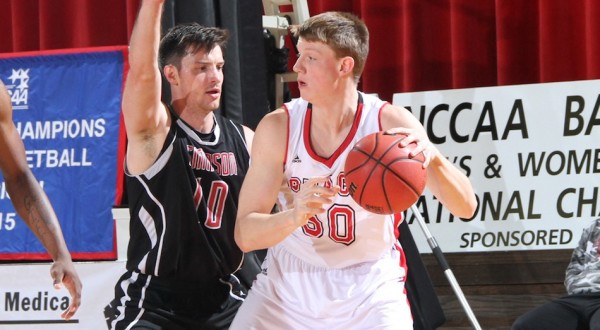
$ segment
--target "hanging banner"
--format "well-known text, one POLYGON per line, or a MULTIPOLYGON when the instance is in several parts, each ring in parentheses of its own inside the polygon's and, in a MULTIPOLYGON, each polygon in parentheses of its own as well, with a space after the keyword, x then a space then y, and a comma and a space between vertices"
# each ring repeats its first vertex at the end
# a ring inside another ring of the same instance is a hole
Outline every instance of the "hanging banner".
MULTIPOLYGON (((394 94, 393 104, 408 108, 424 125, 431 140, 447 158, 468 175, 476 191, 479 204, 473 219, 454 218, 427 190, 416 205, 423 214, 429 229, 444 252, 563 249, 574 249, 583 229, 600 216, 600 80, 580 81, 394 94)), ((427 243, 413 215, 409 212, 407 217, 421 252, 431 251, 427 243)))
POLYGON ((104 330, 109 329, 106 319, 105 310, 114 297, 114 286, 125 269, 125 261, 104 261, 100 262, 80 262, 74 263, 83 285, 80 308, 70 320, 61 319, 60 315, 72 302, 71 297, 67 289, 63 287, 59 290, 54 289, 50 275, 50 264, 44 263, 29 264, 23 263, 3 265, 0 269, 0 276, 3 280, 0 284, 0 329, 15 329, 24 330, 28 329, 63 330, 104 330))
MULTIPOLYGON (((59 219, 69 249, 75 259, 116 259, 114 224, 111 212, 113 205, 119 202, 122 191, 122 158, 124 142, 120 113, 125 64, 125 47, 93 49, 74 49, 63 51, 5 54, 0 54, 0 77, 6 86, 12 100, 14 122, 25 145, 27 162, 49 198, 59 219)), ((0 185, 0 260, 31 260, 48 259, 45 249, 14 210, 3 179, 0 185)))

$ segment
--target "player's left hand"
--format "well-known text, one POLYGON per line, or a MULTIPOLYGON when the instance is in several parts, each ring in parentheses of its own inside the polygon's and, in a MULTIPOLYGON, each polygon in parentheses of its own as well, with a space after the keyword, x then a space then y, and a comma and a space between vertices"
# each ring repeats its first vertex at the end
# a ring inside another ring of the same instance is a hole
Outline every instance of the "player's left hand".
POLYGON ((58 260, 52 264, 50 271, 53 283, 55 289, 60 289, 63 285, 68 290, 71 297, 71 302, 68 307, 61 315, 62 319, 68 320, 75 314, 79 307, 81 302, 81 297, 82 285, 71 260, 66 261, 58 260))

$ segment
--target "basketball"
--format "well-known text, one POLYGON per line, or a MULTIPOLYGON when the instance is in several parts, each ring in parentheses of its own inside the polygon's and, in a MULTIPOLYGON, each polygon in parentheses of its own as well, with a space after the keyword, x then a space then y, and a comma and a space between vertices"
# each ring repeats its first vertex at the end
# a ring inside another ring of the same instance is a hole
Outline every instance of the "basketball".
POLYGON ((426 170, 423 166, 424 157, 421 153, 413 157, 409 157, 409 153, 416 147, 416 143, 411 143, 405 147, 400 147, 400 141, 406 136, 402 134, 386 134, 382 132, 377 132, 366 136, 357 142, 348 154, 344 168, 347 186, 352 197, 358 204, 368 211, 379 214, 390 214, 399 213, 407 209, 416 202, 423 191, 426 183, 426 170))

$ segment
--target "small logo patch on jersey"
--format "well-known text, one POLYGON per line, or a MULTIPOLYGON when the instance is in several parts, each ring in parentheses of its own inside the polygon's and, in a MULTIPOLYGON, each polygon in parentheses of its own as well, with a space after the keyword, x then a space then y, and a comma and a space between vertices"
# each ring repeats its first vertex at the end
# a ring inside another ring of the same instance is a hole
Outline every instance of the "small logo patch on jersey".
POLYGON ((293 158, 292 163, 301 163, 301 160, 298 156, 297 154, 294 159, 293 158))
POLYGON ((351 195, 353 195, 357 188, 357 185, 353 182, 351 182, 349 187, 349 191, 351 195))

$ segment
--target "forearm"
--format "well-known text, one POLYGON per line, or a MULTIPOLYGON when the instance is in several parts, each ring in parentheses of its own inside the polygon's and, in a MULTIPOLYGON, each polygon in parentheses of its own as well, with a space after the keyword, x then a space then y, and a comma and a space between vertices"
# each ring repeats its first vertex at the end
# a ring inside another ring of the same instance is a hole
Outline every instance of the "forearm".
MULTIPOLYGON (((131 36, 129 50, 129 68, 125 82, 122 101, 122 111, 129 142, 137 145, 134 151, 149 145, 152 152, 152 161, 156 153, 156 145, 161 145, 163 141, 148 145, 149 137, 154 135, 166 121, 166 113, 161 103, 161 77, 157 57, 160 39, 160 31, 163 0, 143 0, 131 36)), ((140 156, 130 157, 128 149, 128 166, 136 167, 129 160, 140 156)), ((145 165, 139 167, 145 170, 145 165)), ((133 168, 134 172, 139 169, 133 168)))
POLYGON ((46 194, 31 173, 26 173, 13 179, 7 179, 6 184, 9 195, 17 212, 27 225, 41 242, 53 260, 71 260, 60 226, 59 222, 46 194))
POLYGON ((450 162, 441 156, 433 158, 428 167, 427 176, 428 186, 437 199, 454 215, 463 218, 471 218, 476 210, 477 202, 472 186, 468 177, 464 174, 450 162))
POLYGON ((129 57, 130 73, 141 74, 155 74, 155 72, 146 72, 150 68, 158 69, 156 55, 158 51, 160 39, 160 30, 162 13, 164 0, 143 0, 131 35, 129 51, 129 57))
POLYGON ((237 219, 235 231, 235 240, 239 247, 245 252, 268 248, 282 241, 300 226, 294 219, 292 210, 289 210, 272 214, 251 213, 243 217, 237 219))

